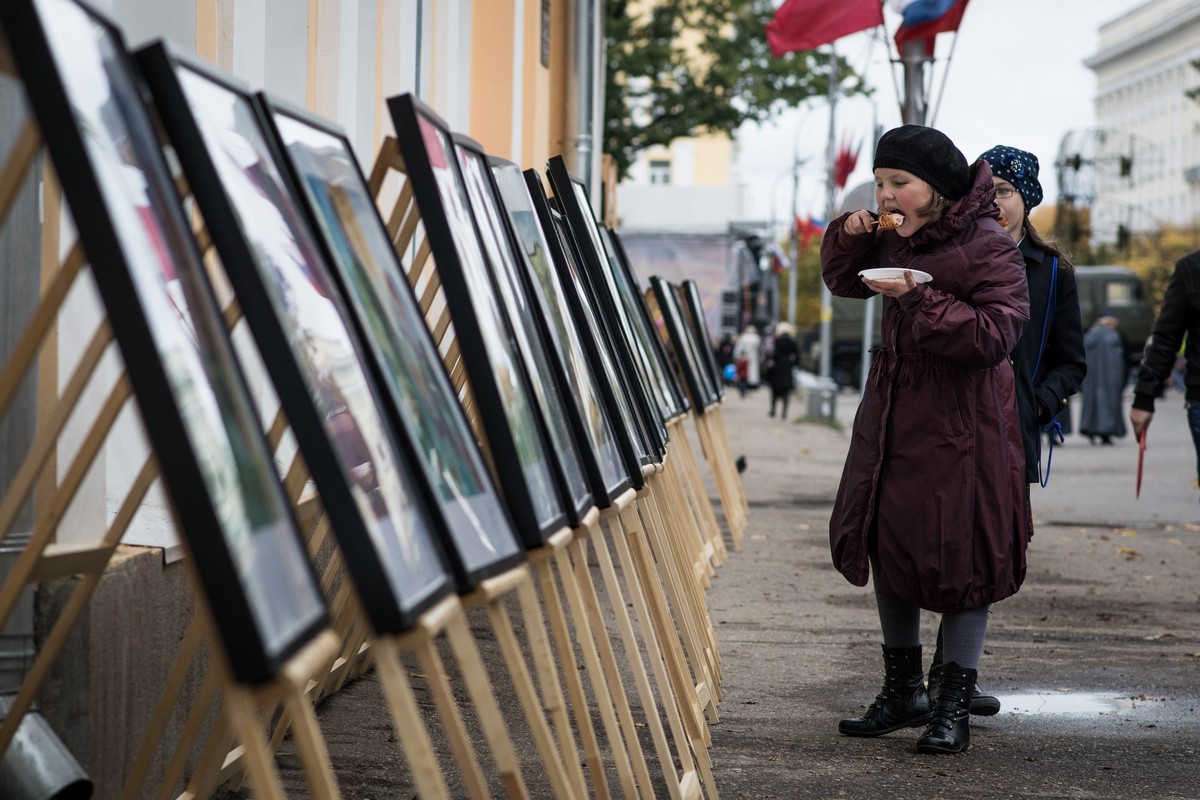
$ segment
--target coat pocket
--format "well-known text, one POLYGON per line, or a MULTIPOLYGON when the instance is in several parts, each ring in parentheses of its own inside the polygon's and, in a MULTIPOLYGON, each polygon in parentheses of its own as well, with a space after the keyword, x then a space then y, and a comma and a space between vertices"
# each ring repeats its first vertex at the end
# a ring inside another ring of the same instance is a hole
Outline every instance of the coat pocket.
POLYGON ((966 427, 957 390, 957 385, 953 382, 946 382, 941 384, 941 390, 944 415, 952 435, 960 438, 966 434, 966 427))

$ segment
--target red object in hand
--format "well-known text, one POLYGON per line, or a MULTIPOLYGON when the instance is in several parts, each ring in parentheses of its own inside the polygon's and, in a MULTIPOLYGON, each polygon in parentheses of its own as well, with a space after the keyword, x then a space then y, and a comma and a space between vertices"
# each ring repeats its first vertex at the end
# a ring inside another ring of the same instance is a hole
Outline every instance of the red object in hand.
POLYGON ((1139 452, 1136 479, 1135 499, 1140 498, 1140 491, 1142 484, 1144 461, 1144 456, 1146 448, 1146 444, 1147 428, 1143 428, 1139 437, 1139 452))

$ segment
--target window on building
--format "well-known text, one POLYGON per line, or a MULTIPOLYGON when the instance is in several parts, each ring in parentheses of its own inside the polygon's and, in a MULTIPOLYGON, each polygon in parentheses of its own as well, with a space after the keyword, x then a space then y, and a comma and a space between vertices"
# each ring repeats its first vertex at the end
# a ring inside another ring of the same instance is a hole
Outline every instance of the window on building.
POLYGON ((661 159, 653 159, 649 161, 649 180, 652 185, 666 185, 670 184, 671 164, 669 160, 661 159))

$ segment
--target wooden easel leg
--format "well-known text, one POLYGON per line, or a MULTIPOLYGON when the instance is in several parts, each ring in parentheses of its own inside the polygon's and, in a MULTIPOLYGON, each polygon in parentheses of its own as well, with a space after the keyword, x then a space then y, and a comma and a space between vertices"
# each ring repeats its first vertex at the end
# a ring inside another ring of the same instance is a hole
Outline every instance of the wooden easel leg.
POLYGON ((375 663, 380 683, 391 713, 394 733, 400 741, 418 796, 424 800, 442 800, 450 796, 436 757, 410 682, 400 663, 395 642, 391 640, 377 639, 372 646, 376 653, 375 663))
MULTIPOLYGON (((610 537, 598 535, 591 538, 629 664, 670 796, 674 800, 680 800, 680 782, 675 772, 675 756, 671 751, 659 715, 658 704, 648 679, 637 640, 626 607, 625 592, 621 589, 605 539, 610 537)), ((653 665, 659 654, 653 631, 643 619, 639 619, 647 654, 653 665)), ((684 740, 676 735, 679 761, 685 774, 692 771, 692 763, 684 740)), ((670 721, 676 712, 670 688, 664 682, 661 700, 670 721)), ((625 572, 628 593, 632 597, 641 596, 635 573, 625 572)), ((601 525, 604 531, 605 520, 602 516, 601 525)))
MULTIPOLYGON (((712 408, 711 412, 715 414, 714 418, 715 432, 719 445, 725 456, 725 462, 731 470, 735 461, 720 406, 712 408)), ((735 470, 732 474, 734 488, 743 510, 748 516, 749 508, 742 481, 735 470)))
POLYGON ((707 643, 699 629, 697 618, 698 613, 693 607, 679 572, 678 564, 670 550, 661 527, 661 520, 655 512, 652 492, 646 491, 639 499, 639 509, 643 530, 652 549, 654 560, 663 576, 667 595, 675 622, 679 626, 683 645, 698 681, 706 686, 711 696, 715 690, 710 660, 706 652, 707 643))
POLYGON ((412 648, 418 659, 424 672, 429 690, 437 710, 469 797, 479 800, 484 800, 491 797, 481 766, 476 755, 474 746, 468 734, 449 685, 441 658, 433 641, 427 634, 419 637, 412 648))
POLYGON ((719 690, 720 670, 716 642, 701 585, 695 578, 694 563, 688 556, 681 544, 683 536, 671 515, 662 513, 659 503, 659 487, 663 486, 660 476, 655 476, 648 484, 648 490, 641 499, 641 507, 651 541, 655 548, 656 557, 670 560, 679 591, 680 613, 688 614, 688 626, 696 640, 696 645, 705 656, 706 672, 715 699, 719 702, 719 690))
MULTIPOLYGON (((627 746, 623 739, 614 708, 616 702, 610 687, 614 682, 620 687, 618 675, 605 676, 597 650, 597 641, 608 637, 604 624, 594 625, 593 621, 603 621, 598 612, 599 604, 593 590, 585 596, 566 549, 555 551, 555 563, 566 593, 575 629, 577 643, 580 647, 609 745, 624 796, 628 798, 638 797, 627 746)), ((582 527, 576 536, 585 533, 582 527)))
POLYGON ((696 457, 686 430, 681 420, 676 420, 672 425, 672 443, 675 448, 675 460, 681 471, 686 496, 700 519, 707 539, 712 542, 719 564, 727 560, 728 552, 711 502, 703 482, 696 457))
MULTIPOLYGON (((560 695, 551 700, 553 707, 544 708, 539 698, 503 599, 511 591, 507 588, 485 599, 485 605, 497 643, 533 736, 534 742, 547 772, 550 783, 556 797, 573 799, 577 793, 568 776, 558 748, 546 720, 545 712, 565 714, 560 695)), ((548 655, 540 651, 535 629, 526 626, 534 662, 549 661, 548 655)), ((520 567, 514 572, 520 577, 515 586, 532 590, 531 580, 527 569, 520 567)), ((544 644, 544 625, 539 614, 535 625, 541 629, 544 644)), ((557 678, 550 681, 557 690, 557 678)))
POLYGON ((576 723, 584 751, 584 757, 597 797, 607 797, 609 793, 608 783, 581 678, 561 599, 551 566, 553 550, 533 556, 532 564, 547 611, 562 673, 566 681, 569 698, 575 712, 576 723))
POLYGON ((669 676, 675 691, 687 729, 707 747, 712 742, 703 711, 711 703, 707 687, 693 679, 684 654, 680 636, 670 610, 635 508, 630 507, 622 510, 620 517, 625 542, 632 556, 633 564, 646 590, 652 620, 663 650, 669 676))
POLYGON ((230 729, 243 748, 243 760, 256 797, 260 800, 282 800, 285 796, 273 758, 266 745, 264 733, 259 724, 256 705, 253 694, 246 688, 231 683, 225 688, 224 711, 230 729))
MULTIPOLYGON (((542 705, 549 712, 555 728, 559 752, 575 795, 582 800, 588 795, 565 700, 562 693, 553 653, 546 630, 541 608, 532 580, 521 582, 517 589, 524 624, 530 643, 531 653, 541 689, 542 705)), ((553 607, 547 606, 547 613, 562 613, 561 606, 556 602, 553 607)))
POLYGON ((482 662, 482 658, 463 613, 459 613, 448 620, 446 630, 447 638, 458 662, 464 682, 478 712, 480 723, 489 742, 508 796, 512 798, 528 799, 528 793, 513 746, 482 662))
MULTIPOLYGON (((652 792, 650 776, 631 711, 620 676, 620 672, 609 637, 597 637, 597 645, 603 666, 612 678, 612 694, 618 700, 616 708, 637 780, 646 792, 652 792)), ((588 538, 578 537, 571 543, 572 559, 576 573, 576 579, 586 595, 596 596, 588 565, 586 547, 588 538)), ((603 630, 603 622, 597 605, 588 610, 593 616, 591 621, 594 628, 603 630)))
MULTIPOLYGON (((677 749, 684 775, 680 785, 680 793, 685 799, 699 795, 698 786, 694 793, 689 789, 689 773, 694 774, 692 753, 700 769, 700 775, 709 797, 715 800, 717 793, 706 744, 703 737, 691 736, 684 722, 680 704, 690 699, 695 706, 695 692, 689 680, 685 683, 690 693, 683 697, 676 692, 667 667, 668 657, 663 648, 667 645, 660 636, 647 600, 648 587, 643 580, 631 554, 619 517, 610 521, 610 537, 617 552, 620 565, 630 587, 630 597, 643 634, 651 665, 677 749)), ((698 706, 694 712, 696 720, 703 724, 698 706)))
POLYGON ((313 800, 340 800, 341 795, 335 781, 332 766, 326 745, 317 725, 316 717, 310 700, 305 691, 308 678, 303 674, 285 682, 284 708, 289 712, 292 718, 290 729, 293 736, 310 792, 313 800))

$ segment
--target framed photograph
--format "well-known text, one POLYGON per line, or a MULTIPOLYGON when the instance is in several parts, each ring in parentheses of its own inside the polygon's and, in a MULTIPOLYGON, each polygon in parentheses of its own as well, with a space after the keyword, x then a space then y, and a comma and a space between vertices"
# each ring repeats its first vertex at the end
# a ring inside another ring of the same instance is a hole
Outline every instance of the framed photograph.
POLYGON ((724 380, 713 347, 697 282, 693 279, 685 279, 679 286, 684 302, 682 308, 692 334, 695 338, 702 354, 711 380, 711 384, 716 390, 716 399, 721 400, 724 396, 724 380))
POLYGON ((272 679, 293 654, 329 624, 324 599, 270 453, 148 111, 143 103, 140 80, 117 29, 98 13, 69 0, 7 0, 0 5, 0 21, 62 187, 127 370, 180 532, 236 681, 250 685, 272 679))
POLYGON ((386 399, 385 409, 410 462, 418 467, 418 482, 462 592, 475 586, 478 580, 521 549, 518 539, 465 416, 344 130, 307 112, 258 95, 272 129, 321 254, 341 292, 367 357, 372 376, 386 399))
POLYGON ((554 191, 554 198, 573 232, 581 261, 591 293, 592 300, 599 308, 615 338, 614 345, 629 371, 628 383, 652 438, 652 446, 659 462, 665 453, 666 435, 664 420, 675 414, 668 387, 657 379, 650 366, 648 357, 635 335, 627 313, 616 291, 610 265, 585 188, 568 172, 562 156, 554 156, 548 163, 549 179, 554 191))
POLYGON ((640 348, 645 355, 655 381, 666 388, 661 409, 665 420, 688 411, 689 400, 675 373, 668 369, 661 339, 654 333, 637 279, 620 246, 618 234, 602 226, 599 230, 612 278, 609 282, 610 290, 616 292, 624 309, 640 348))
POLYGON ((171 145, 181 167, 316 486, 375 632, 386 635, 408 629, 422 612, 454 587, 421 491, 383 406, 381 394, 365 366, 363 349, 335 283, 304 220, 303 210, 285 174, 259 105, 244 86, 195 59, 174 52, 160 42, 138 52, 137 57, 171 145))
POLYGON ((471 211, 467 187, 462 177, 450 130, 435 113, 409 93, 387 99, 397 138, 452 319, 465 367, 502 491, 525 546, 538 547, 569 521, 555 479, 554 453, 546 435, 522 359, 491 278, 493 270, 485 251, 471 211))
POLYGON ((496 296, 505 312, 524 367, 535 404, 545 425, 564 505, 571 526, 578 525, 586 512, 596 505, 584 469, 580 452, 582 442, 577 442, 567 419, 568 407, 554 380, 550 357, 535 317, 542 312, 531 302, 511 231, 483 149, 476 141, 456 134, 453 139, 461 173, 465 182, 470 207, 474 214, 491 271, 496 296))
POLYGON ((603 507, 629 487, 628 475, 622 467, 620 451, 592 369, 589 365, 579 329, 568 305, 563 286, 553 262, 551 246, 540 224, 521 170, 515 163, 492 156, 489 161, 499 195, 517 246, 530 305, 530 317, 537 325, 543 341, 549 346, 555 379, 569 411, 566 415, 580 447, 581 458, 598 504, 603 507))
POLYGON ((550 261, 556 269, 570 313, 578 323, 581 338, 600 391, 600 397, 611 422, 628 480, 633 488, 640 489, 644 484, 642 468, 654 462, 648 434, 633 403, 632 394, 626 384, 626 378, 613 351, 611 339, 592 301, 577 255, 577 246, 562 214, 550 205, 541 177, 535 170, 529 169, 523 173, 536 216, 549 248, 550 261))
POLYGON ((658 276, 652 276, 650 280, 654 303, 653 313, 660 315, 678 366, 683 375, 684 382, 693 400, 692 406, 700 415, 712 401, 712 393, 706 383, 705 376, 706 368, 685 323, 680 306, 680 300, 673 286, 658 276))

